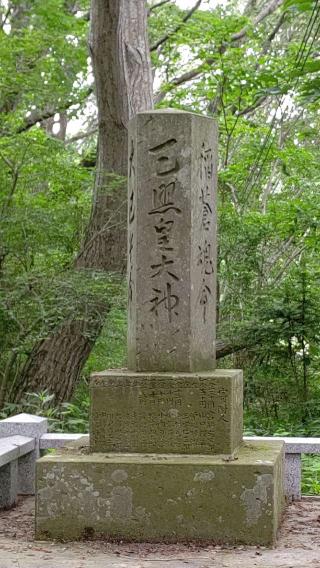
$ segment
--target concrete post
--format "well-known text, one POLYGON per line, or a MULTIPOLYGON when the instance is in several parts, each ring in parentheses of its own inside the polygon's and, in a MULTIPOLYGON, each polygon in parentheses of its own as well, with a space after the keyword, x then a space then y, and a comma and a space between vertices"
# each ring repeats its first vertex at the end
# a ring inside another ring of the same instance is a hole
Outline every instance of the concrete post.
POLYGON ((288 453, 285 457, 285 474, 286 496, 289 501, 297 500, 301 499, 301 453, 288 453))

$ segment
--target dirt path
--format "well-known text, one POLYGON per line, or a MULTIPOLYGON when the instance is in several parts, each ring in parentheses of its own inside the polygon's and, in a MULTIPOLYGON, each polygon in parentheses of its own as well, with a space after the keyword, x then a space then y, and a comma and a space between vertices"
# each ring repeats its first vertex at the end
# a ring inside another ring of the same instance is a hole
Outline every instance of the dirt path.
POLYGON ((33 498, 24 498, 14 510, 0 513, 0 568, 189 568, 320 568, 320 500, 304 500, 289 507, 282 527, 277 549, 269 549, 250 547, 226 548, 208 546, 199 548, 195 546, 121 544, 117 545, 104 542, 87 542, 64 544, 33 541, 34 503, 33 498))

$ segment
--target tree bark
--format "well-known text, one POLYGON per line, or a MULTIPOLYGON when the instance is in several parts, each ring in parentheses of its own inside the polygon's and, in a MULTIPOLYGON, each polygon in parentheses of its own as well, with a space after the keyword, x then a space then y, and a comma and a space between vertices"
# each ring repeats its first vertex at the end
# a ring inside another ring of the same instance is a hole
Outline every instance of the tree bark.
POLYGON ((85 267, 94 260, 95 268, 110 271, 125 271, 126 232, 126 209, 123 205, 126 199, 126 184, 118 177, 127 175, 127 122, 136 112, 153 108, 153 98, 151 66, 147 36, 146 7, 144 0, 107 0, 93 0, 91 11, 91 30, 89 43, 93 64, 96 88, 99 133, 98 144, 97 172, 93 198, 92 213, 84 245, 77 259, 77 267, 85 267), (115 184, 119 187, 116 192, 112 188, 115 184))
MULTIPOLYGON (((84 364, 88 357, 101 328, 100 319, 96 317, 90 324, 90 337, 86 332, 86 320, 77 320, 66 322, 51 336, 41 341, 35 345, 23 369, 23 373, 14 387, 15 394, 14 401, 19 401, 26 392, 37 392, 46 389, 55 394, 55 400, 61 402, 70 399, 84 364)), ((106 305, 102 308, 106 311, 106 305)))
MULTIPOLYGON (((74 268, 88 271, 125 272, 126 227, 126 209, 123 205, 126 199, 127 147, 127 123, 136 112, 153 108, 152 79, 146 21, 147 17, 145 0, 92 0, 91 13, 91 30, 89 43, 93 64, 98 111, 98 154, 91 215, 83 244, 76 260, 74 268)), ((111 305, 111 299, 107 298, 96 305, 86 305, 88 317, 65 322, 49 337, 35 345, 13 389, 13 400, 18 401, 26 391, 38 391, 46 388, 55 394, 56 402, 64 401, 71 397, 84 365, 100 332, 111 305)))

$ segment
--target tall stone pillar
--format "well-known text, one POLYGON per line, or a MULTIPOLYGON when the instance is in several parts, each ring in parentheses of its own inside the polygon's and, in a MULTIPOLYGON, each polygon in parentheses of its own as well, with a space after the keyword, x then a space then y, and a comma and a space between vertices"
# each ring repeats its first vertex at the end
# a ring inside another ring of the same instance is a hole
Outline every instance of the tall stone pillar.
POLYGON ((217 174, 217 134, 216 123, 210 119, 189 113, 155 111, 138 114, 129 126, 128 267, 128 369, 139 371, 182 371, 189 372, 215 369, 216 272, 216 196, 217 174))
POLYGON ((216 281, 216 224, 217 128, 214 120, 190 113, 164 110, 137 114, 129 126, 128 185, 128 369, 112 370, 94 374, 91 381, 90 448, 71 448, 63 454, 42 458, 38 465, 37 538, 79 538, 88 531, 114 538, 143 541, 211 540, 217 542, 257 544, 271 544, 275 539, 283 505, 283 443, 242 443, 242 371, 215 369, 216 281))

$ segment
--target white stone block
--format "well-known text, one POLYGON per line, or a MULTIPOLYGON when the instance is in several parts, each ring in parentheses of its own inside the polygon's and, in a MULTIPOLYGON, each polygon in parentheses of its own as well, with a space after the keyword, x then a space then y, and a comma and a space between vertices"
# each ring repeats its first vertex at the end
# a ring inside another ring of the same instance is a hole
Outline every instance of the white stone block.
POLYGON ((70 433, 66 434, 62 433, 48 433, 43 435, 42 435, 39 441, 40 446, 40 450, 60 448, 64 446, 69 442, 75 441, 81 438, 87 438, 90 436, 87 434, 80 434, 70 433))
POLYGON ((0 468, 1 468, 9 463, 13 460, 17 459, 19 455, 19 451, 18 447, 13 444, 6 438, 4 439, 0 439, 0 468))
POLYGON ((9 436, 14 435, 18 435, 31 437, 37 439, 43 434, 47 431, 48 426, 48 422, 46 418, 28 414, 24 413, 8 418, 0 421, 0 438, 9 436))
POLYGON ((34 494, 35 490, 35 462, 40 456, 39 439, 41 435, 47 432, 48 422, 46 418, 24 413, 19 414, 0 421, 0 438, 19 435, 20 436, 26 436, 34 439, 35 443, 34 448, 25 458, 20 460, 19 469, 19 493, 24 494, 34 494))
POLYGON ((35 438, 31 437, 17 435, 13 435, 6 438, 0 438, 0 442, 7 442, 14 446, 18 449, 18 457, 20 458, 31 452, 35 449, 36 443, 35 438))

